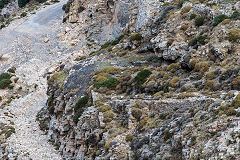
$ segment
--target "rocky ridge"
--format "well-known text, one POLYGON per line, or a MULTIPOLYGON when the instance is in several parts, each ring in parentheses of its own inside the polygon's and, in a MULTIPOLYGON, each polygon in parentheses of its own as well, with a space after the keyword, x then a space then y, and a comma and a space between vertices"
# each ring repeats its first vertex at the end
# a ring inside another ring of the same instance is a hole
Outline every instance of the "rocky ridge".
POLYGON ((112 0, 90 1, 69 1, 65 6, 65 15, 63 21, 68 24, 68 31, 64 37, 66 42, 71 41, 71 45, 79 46, 80 50, 88 55, 75 58, 76 65, 67 65, 62 70, 55 73, 48 79, 48 97, 47 106, 39 112, 38 119, 41 127, 46 133, 65 159, 170 159, 240 159, 239 140, 240 74, 239 66, 240 60, 239 2, 235 1, 156 1, 116 1, 112 0), (78 45, 79 42, 84 42, 85 46, 78 45))

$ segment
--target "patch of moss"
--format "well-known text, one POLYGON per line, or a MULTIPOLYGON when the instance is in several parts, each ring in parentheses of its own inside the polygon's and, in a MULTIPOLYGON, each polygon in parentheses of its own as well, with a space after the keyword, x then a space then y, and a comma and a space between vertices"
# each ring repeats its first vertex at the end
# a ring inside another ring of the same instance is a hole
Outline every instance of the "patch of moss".
POLYGON ((119 83, 117 79, 113 77, 111 77, 109 78, 103 79, 94 83, 94 87, 98 89, 101 87, 105 87, 109 89, 115 89, 118 84, 119 83))
POLYGON ((140 85, 143 84, 152 73, 150 70, 145 69, 141 71, 136 75, 136 77, 134 79, 137 83, 138 84, 140 85))
POLYGON ((229 17, 223 14, 219 14, 221 15, 214 16, 216 17, 214 18, 212 26, 214 27, 218 25, 220 23, 226 19, 230 18, 229 17))

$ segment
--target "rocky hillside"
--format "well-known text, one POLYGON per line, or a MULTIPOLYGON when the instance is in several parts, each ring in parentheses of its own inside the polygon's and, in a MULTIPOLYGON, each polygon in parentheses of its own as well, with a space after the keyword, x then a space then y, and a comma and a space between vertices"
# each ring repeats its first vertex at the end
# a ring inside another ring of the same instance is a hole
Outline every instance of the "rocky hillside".
POLYGON ((65 14, 63 20, 68 26, 62 38, 71 45, 80 48, 73 53, 73 61, 64 62, 59 69, 48 77, 48 97, 47 106, 40 111, 37 118, 41 128, 49 136, 51 143, 55 145, 65 159, 117 159, 156 160, 225 159, 234 160, 240 159, 240 117, 240 2, 236 0, 214 0, 166 1, 144 0, 103 0, 99 1, 89 0, 70 0, 63 7, 65 14))

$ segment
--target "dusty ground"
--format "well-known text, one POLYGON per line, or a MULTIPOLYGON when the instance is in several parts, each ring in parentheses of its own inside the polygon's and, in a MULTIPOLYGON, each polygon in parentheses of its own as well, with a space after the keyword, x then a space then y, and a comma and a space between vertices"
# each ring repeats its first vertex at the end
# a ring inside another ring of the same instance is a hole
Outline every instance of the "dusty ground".
POLYGON ((7 106, 0 110, 0 121, 3 122, 11 121, 16 131, 17 132, 7 139, 7 150, 14 155, 9 156, 10 159, 17 155, 19 159, 48 160, 57 160, 61 159, 60 154, 56 152, 53 146, 48 143, 47 135, 44 135, 42 131, 40 131, 38 124, 36 121, 36 113, 45 105, 47 97, 46 92, 47 87, 46 80, 43 76, 49 68, 57 67, 56 61, 57 62, 67 54, 66 50, 61 44, 57 35, 61 33, 65 26, 61 23, 63 12, 61 8, 66 1, 60 1, 62 2, 43 8, 34 15, 32 15, 27 18, 16 20, 6 28, 0 31, 0 48, 3 58, 0 62, 0 71, 4 73, 8 68, 13 66, 17 68, 16 75, 23 84, 30 87, 37 86, 35 90, 29 93, 25 96, 14 100, 7 106), (8 113, 9 117, 2 113, 8 113))

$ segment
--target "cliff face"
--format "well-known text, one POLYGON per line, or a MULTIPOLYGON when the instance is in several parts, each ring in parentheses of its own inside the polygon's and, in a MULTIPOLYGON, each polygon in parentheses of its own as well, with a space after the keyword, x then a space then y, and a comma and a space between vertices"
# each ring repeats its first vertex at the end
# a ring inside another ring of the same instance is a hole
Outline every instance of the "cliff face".
POLYGON ((77 31, 85 32, 87 39, 94 41, 94 42, 102 44, 108 40, 112 40, 118 37, 123 33, 138 31, 142 29, 146 29, 149 21, 151 21, 151 17, 157 12, 160 6, 160 2, 156 1, 147 1, 143 0, 139 1, 123 0, 118 1, 112 0, 92 1, 69 1, 65 8, 71 7, 66 12, 63 20, 73 24, 71 25, 72 31, 78 32, 77 31))
POLYGON ((47 107, 40 112, 38 118, 41 126, 46 132, 53 143, 66 159, 170 159, 174 160, 179 159, 239 159, 239 135, 240 83, 240 49, 239 2, 233 1, 226 3, 222 1, 175 1, 161 2, 140 0, 132 1, 116 1, 112 0, 94 1, 69 1, 69 12, 65 14, 64 20, 69 23, 69 31, 65 34, 66 39, 73 39, 86 42, 84 48, 91 54, 75 59, 77 64, 63 69, 53 74, 49 79, 47 107))

